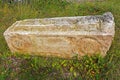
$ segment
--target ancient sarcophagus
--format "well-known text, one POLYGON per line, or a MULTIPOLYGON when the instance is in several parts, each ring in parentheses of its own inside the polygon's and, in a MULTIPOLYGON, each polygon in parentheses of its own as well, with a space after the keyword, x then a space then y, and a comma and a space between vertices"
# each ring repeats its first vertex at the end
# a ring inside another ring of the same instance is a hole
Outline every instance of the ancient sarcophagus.
POLYGON ((109 12, 106 13, 102 15, 90 16, 86 16, 66 17, 58 17, 54 18, 34 19, 29 19, 18 21, 15 23, 4 32, 4 36, 11 51, 14 52, 27 53, 32 55, 51 56, 66 58, 71 58, 77 55, 80 56, 98 54, 102 54, 100 55, 105 56, 111 45, 114 35, 115 31, 114 28, 115 26, 114 19, 113 15, 109 12))

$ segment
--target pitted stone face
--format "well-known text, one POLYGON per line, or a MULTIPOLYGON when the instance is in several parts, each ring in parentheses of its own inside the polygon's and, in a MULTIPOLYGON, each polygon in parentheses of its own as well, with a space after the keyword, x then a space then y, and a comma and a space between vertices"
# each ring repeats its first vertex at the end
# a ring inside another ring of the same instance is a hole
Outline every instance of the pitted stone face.
POLYGON ((67 17, 59 17, 53 18, 35 19, 27 19, 22 21, 18 21, 15 23, 4 32, 4 35, 10 49, 13 52, 28 53, 34 55, 53 56, 61 57, 66 58, 71 58, 75 56, 77 54, 78 56, 91 55, 99 53, 104 56, 105 56, 111 45, 114 35, 115 32, 114 31, 115 24, 114 23, 114 19, 111 13, 109 12, 102 15, 90 16, 85 16, 67 17))

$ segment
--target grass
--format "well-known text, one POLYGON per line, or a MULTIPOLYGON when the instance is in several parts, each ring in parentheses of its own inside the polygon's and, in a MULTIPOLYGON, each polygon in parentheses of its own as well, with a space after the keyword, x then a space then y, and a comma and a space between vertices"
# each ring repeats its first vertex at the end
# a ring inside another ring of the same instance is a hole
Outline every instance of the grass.
POLYGON ((69 3, 65 1, 57 0, 37 0, 30 3, 33 3, 31 4, 15 4, 13 3, 9 4, 5 3, 5 4, 0 3, 0 54, 0 80, 119 80, 120 78, 120 36, 119 38, 120 32, 120 6, 119 0, 106 0, 102 2, 94 2, 74 3, 69 3), (3 36, 3 32, 11 25, 16 21, 19 20, 27 19, 32 18, 38 18, 67 16, 75 16, 94 15, 98 15, 108 11, 112 12, 115 18, 116 28, 115 26, 116 31, 114 40, 110 49, 107 53, 107 55, 103 59, 100 55, 96 55, 92 57, 85 56, 80 60, 75 59, 69 60, 58 58, 35 56, 26 55, 22 55, 18 53, 12 54, 14 53, 11 53, 5 41, 3 36))

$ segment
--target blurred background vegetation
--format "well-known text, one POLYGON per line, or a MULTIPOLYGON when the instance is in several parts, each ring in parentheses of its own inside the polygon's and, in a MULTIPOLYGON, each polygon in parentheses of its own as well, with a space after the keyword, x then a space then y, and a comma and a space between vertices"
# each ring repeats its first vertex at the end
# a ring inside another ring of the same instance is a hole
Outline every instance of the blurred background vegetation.
POLYGON ((120 0, 105 0, 100 2, 96 0, 97 1, 91 2, 87 2, 87 0, 81 3, 74 3, 68 2, 64 0, 13 0, 0 0, 0 80, 120 80, 120 29, 120 0), (113 41, 112 45, 106 56, 103 58, 99 55, 92 56, 92 57, 87 56, 83 57, 80 61, 75 58, 71 60, 64 59, 51 57, 32 56, 28 55, 24 55, 17 53, 11 53, 7 45, 3 36, 3 32, 11 25, 16 21, 25 19, 36 18, 54 17, 73 16, 97 15, 98 15, 102 14, 106 12, 112 12, 115 18, 115 24, 116 24, 115 28, 116 34, 115 32, 115 37, 113 41))

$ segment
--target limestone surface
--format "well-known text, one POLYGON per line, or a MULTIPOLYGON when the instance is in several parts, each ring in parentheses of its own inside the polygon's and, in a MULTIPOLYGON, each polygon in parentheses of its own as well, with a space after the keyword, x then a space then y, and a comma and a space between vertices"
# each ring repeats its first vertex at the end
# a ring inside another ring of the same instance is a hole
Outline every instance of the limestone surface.
POLYGON ((101 15, 89 16, 85 16, 65 17, 48 18, 38 19, 28 19, 15 22, 15 23, 4 32, 4 36, 9 47, 12 52, 17 52, 34 55, 49 56, 59 57, 66 58, 71 58, 77 55, 80 57, 86 55, 91 55, 100 53, 103 56, 105 56, 111 45, 112 41, 114 37, 115 31, 115 26, 114 19, 113 15, 109 12, 108 12, 101 15))

